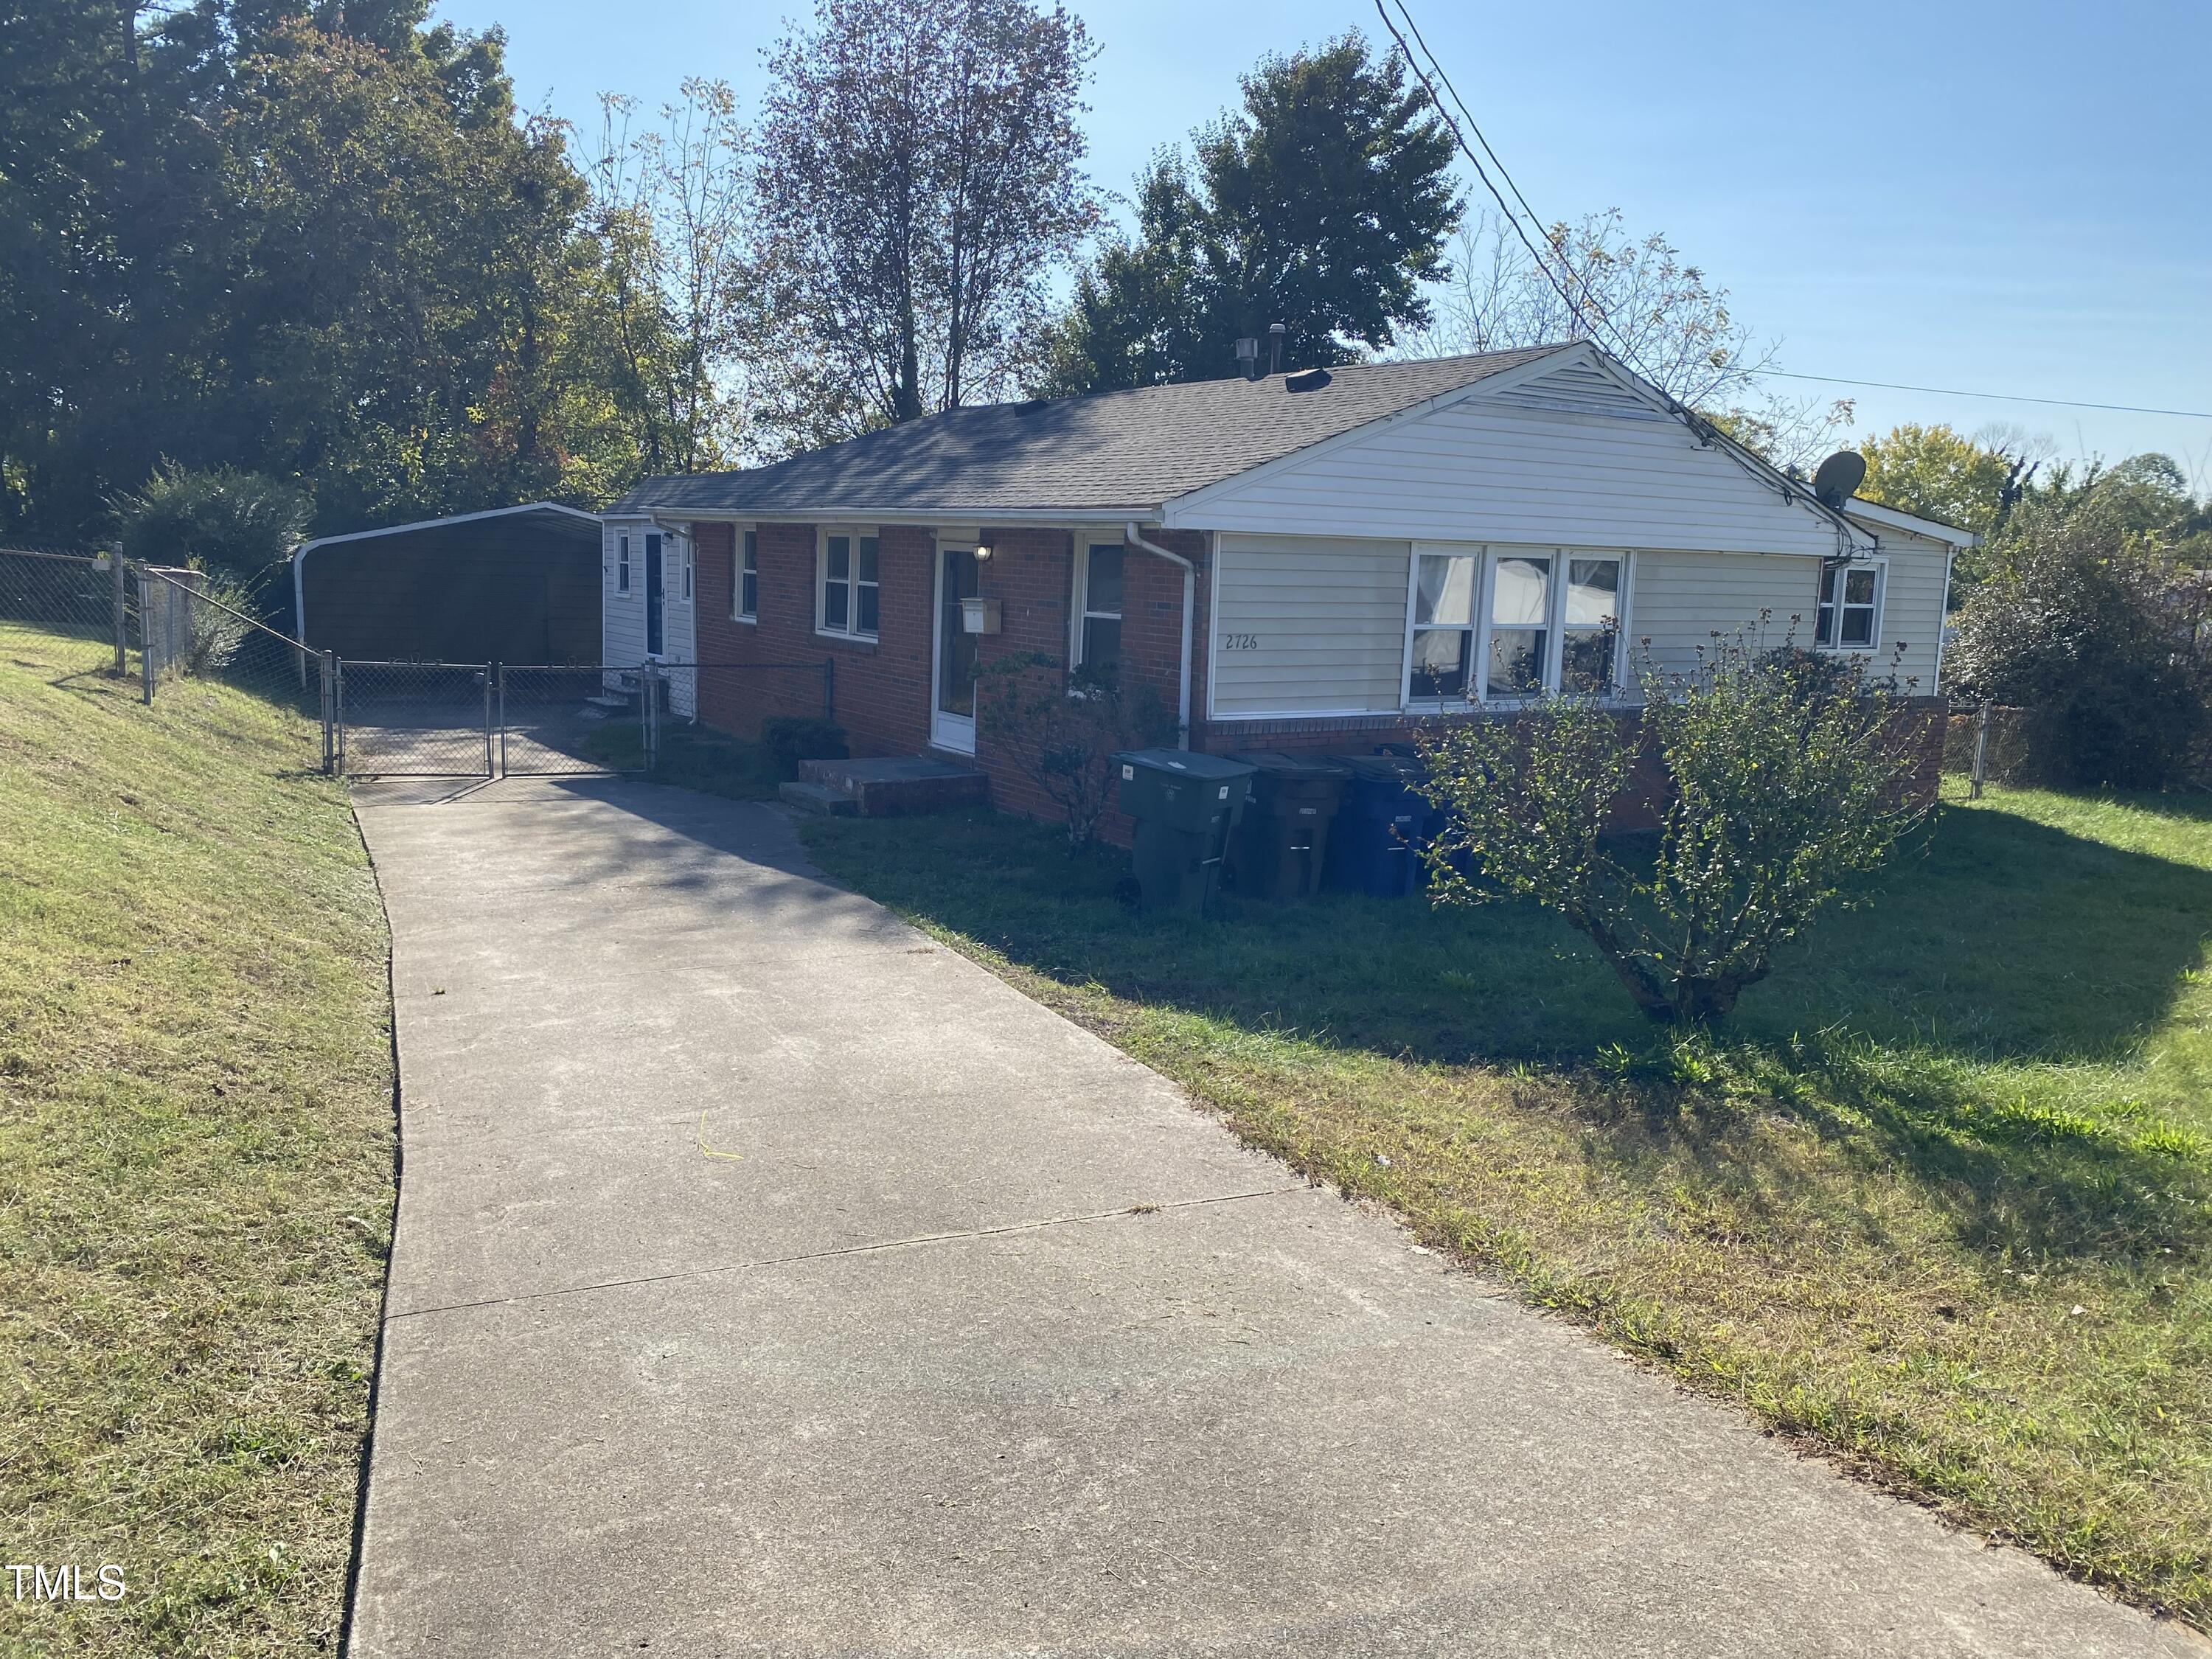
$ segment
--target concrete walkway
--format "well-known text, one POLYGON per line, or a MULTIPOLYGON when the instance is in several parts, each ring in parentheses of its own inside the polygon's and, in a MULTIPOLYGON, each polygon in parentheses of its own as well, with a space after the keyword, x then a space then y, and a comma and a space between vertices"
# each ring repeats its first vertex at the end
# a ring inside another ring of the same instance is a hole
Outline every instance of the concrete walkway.
POLYGON ((1162 1079, 865 902, 811 877, 781 814, 637 784, 364 787, 357 799, 393 924, 404 1159, 353 1648, 360 1656, 1247 1655, 2196 1655, 2204 1644, 1844 1480, 1412 1247, 1401 1231, 1237 1146, 1162 1079))

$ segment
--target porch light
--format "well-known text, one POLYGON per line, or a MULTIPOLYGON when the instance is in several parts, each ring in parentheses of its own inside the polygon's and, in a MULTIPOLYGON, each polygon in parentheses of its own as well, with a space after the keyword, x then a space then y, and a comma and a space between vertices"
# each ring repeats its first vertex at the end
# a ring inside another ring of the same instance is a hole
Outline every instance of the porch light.
POLYGON ((974 556, 978 562, 986 562, 992 557, 992 549, 988 542, 980 542, 975 548, 974 556))

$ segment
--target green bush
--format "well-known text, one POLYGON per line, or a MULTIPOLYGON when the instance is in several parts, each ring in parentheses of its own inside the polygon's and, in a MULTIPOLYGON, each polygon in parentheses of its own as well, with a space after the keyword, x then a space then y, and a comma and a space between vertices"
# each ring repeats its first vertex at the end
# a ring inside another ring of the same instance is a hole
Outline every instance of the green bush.
POLYGON ((2019 538, 2004 565, 1967 599, 1946 672, 1964 696, 2027 709, 2039 772, 2054 781, 2080 787, 2158 788, 2176 781, 2205 719, 2203 595, 2154 543, 2130 531, 2121 514, 2094 504, 2069 514, 2030 508, 2018 520, 2019 538))
POLYGON ((760 741, 775 764, 779 775, 787 780, 798 777, 799 762, 812 759, 842 759, 850 755, 845 730, 832 721, 818 717, 782 716, 763 720, 760 729, 760 741))
POLYGON ((227 468, 193 472, 168 463, 157 470, 142 491, 121 502, 118 511, 122 550, 129 558, 151 565, 190 566, 217 572, 246 588, 258 590, 305 534, 308 519, 308 500, 301 491, 270 477, 227 468))
POLYGON ((1791 647, 1766 651, 1747 634, 1717 637, 1692 675, 1642 674, 1644 707, 1636 719, 1585 698, 1556 697, 1516 717, 1443 722, 1421 733, 1429 798, 1450 813, 1446 829, 1423 849, 1436 903, 1473 903, 1503 896, 1533 898, 1588 935, 1644 1015, 1666 1024, 1701 1024, 1731 1013, 1743 988, 1767 976, 1775 949, 1884 860, 1928 811, 1911 788, 1917 756, 1901 732, 1898 694, 1858 656, 1813 659, 1791 647), (1651 856, 1610 831, 1645 748, 1663 769, 1668 790, 1651 856))

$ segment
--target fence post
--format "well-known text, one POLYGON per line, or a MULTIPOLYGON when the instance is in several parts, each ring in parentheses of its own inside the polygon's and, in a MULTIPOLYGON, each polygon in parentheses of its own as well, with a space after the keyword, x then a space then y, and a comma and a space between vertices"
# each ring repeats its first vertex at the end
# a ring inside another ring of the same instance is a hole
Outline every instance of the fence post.
POLYGON ((347 767, 343 661, 332 653, 334 738, 336 749, 336 769, 340 776, 344 774, 347 767))
POLYGON ((142 702, 150 706, 155 697, 155 654, 152 635, 152 588, 155 579, 142 567, 138 577, 140 609, 142 702))
POLYGON ((119 552, 112 550, 106 554, 112 576, 112 617, 113 635, 113 672, 118 679, 127 672, 127 613, 125 561, 119 552))
POLYGON ((1982 798, 1986 772, 1986 758, 1991 710, 1990 702, 1986 698, 1980 706, 1970 785, 1970 799, 1978 799, 1982 798))
POLYGON ((836 658, 825 658, 823 667, 824 720, 834 722, 836 716, 835 686, 836 658))
POLYGON ((659 720, 660 702, 658 664, 647 663, 641 672, 641 689, 644 700, 644 715, 641 732, 641 753, 646 772, 649 775, 658 770, 659 738, 659 720))
POLYGON ((319 655, 320 709, 322 720, 323 770, 325 775, 333 775, 337 769, 337 748, 336 737, 337 696, 335 653, 325 649, 319 655))

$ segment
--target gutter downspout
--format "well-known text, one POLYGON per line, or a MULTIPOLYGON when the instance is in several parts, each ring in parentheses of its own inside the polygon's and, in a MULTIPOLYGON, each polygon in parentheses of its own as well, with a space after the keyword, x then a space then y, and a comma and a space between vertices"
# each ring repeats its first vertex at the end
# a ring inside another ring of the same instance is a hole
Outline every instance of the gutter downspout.
POLYGON ((1125 536, 1128 544, 1181 567, 1183 575, 1178 698, 1178 748, 1187 750, 1190 748, 1191 722, 1192 660, 1195 567, 1189 560, 1146 539, 1133 519, 1125 526, 1125 536))

